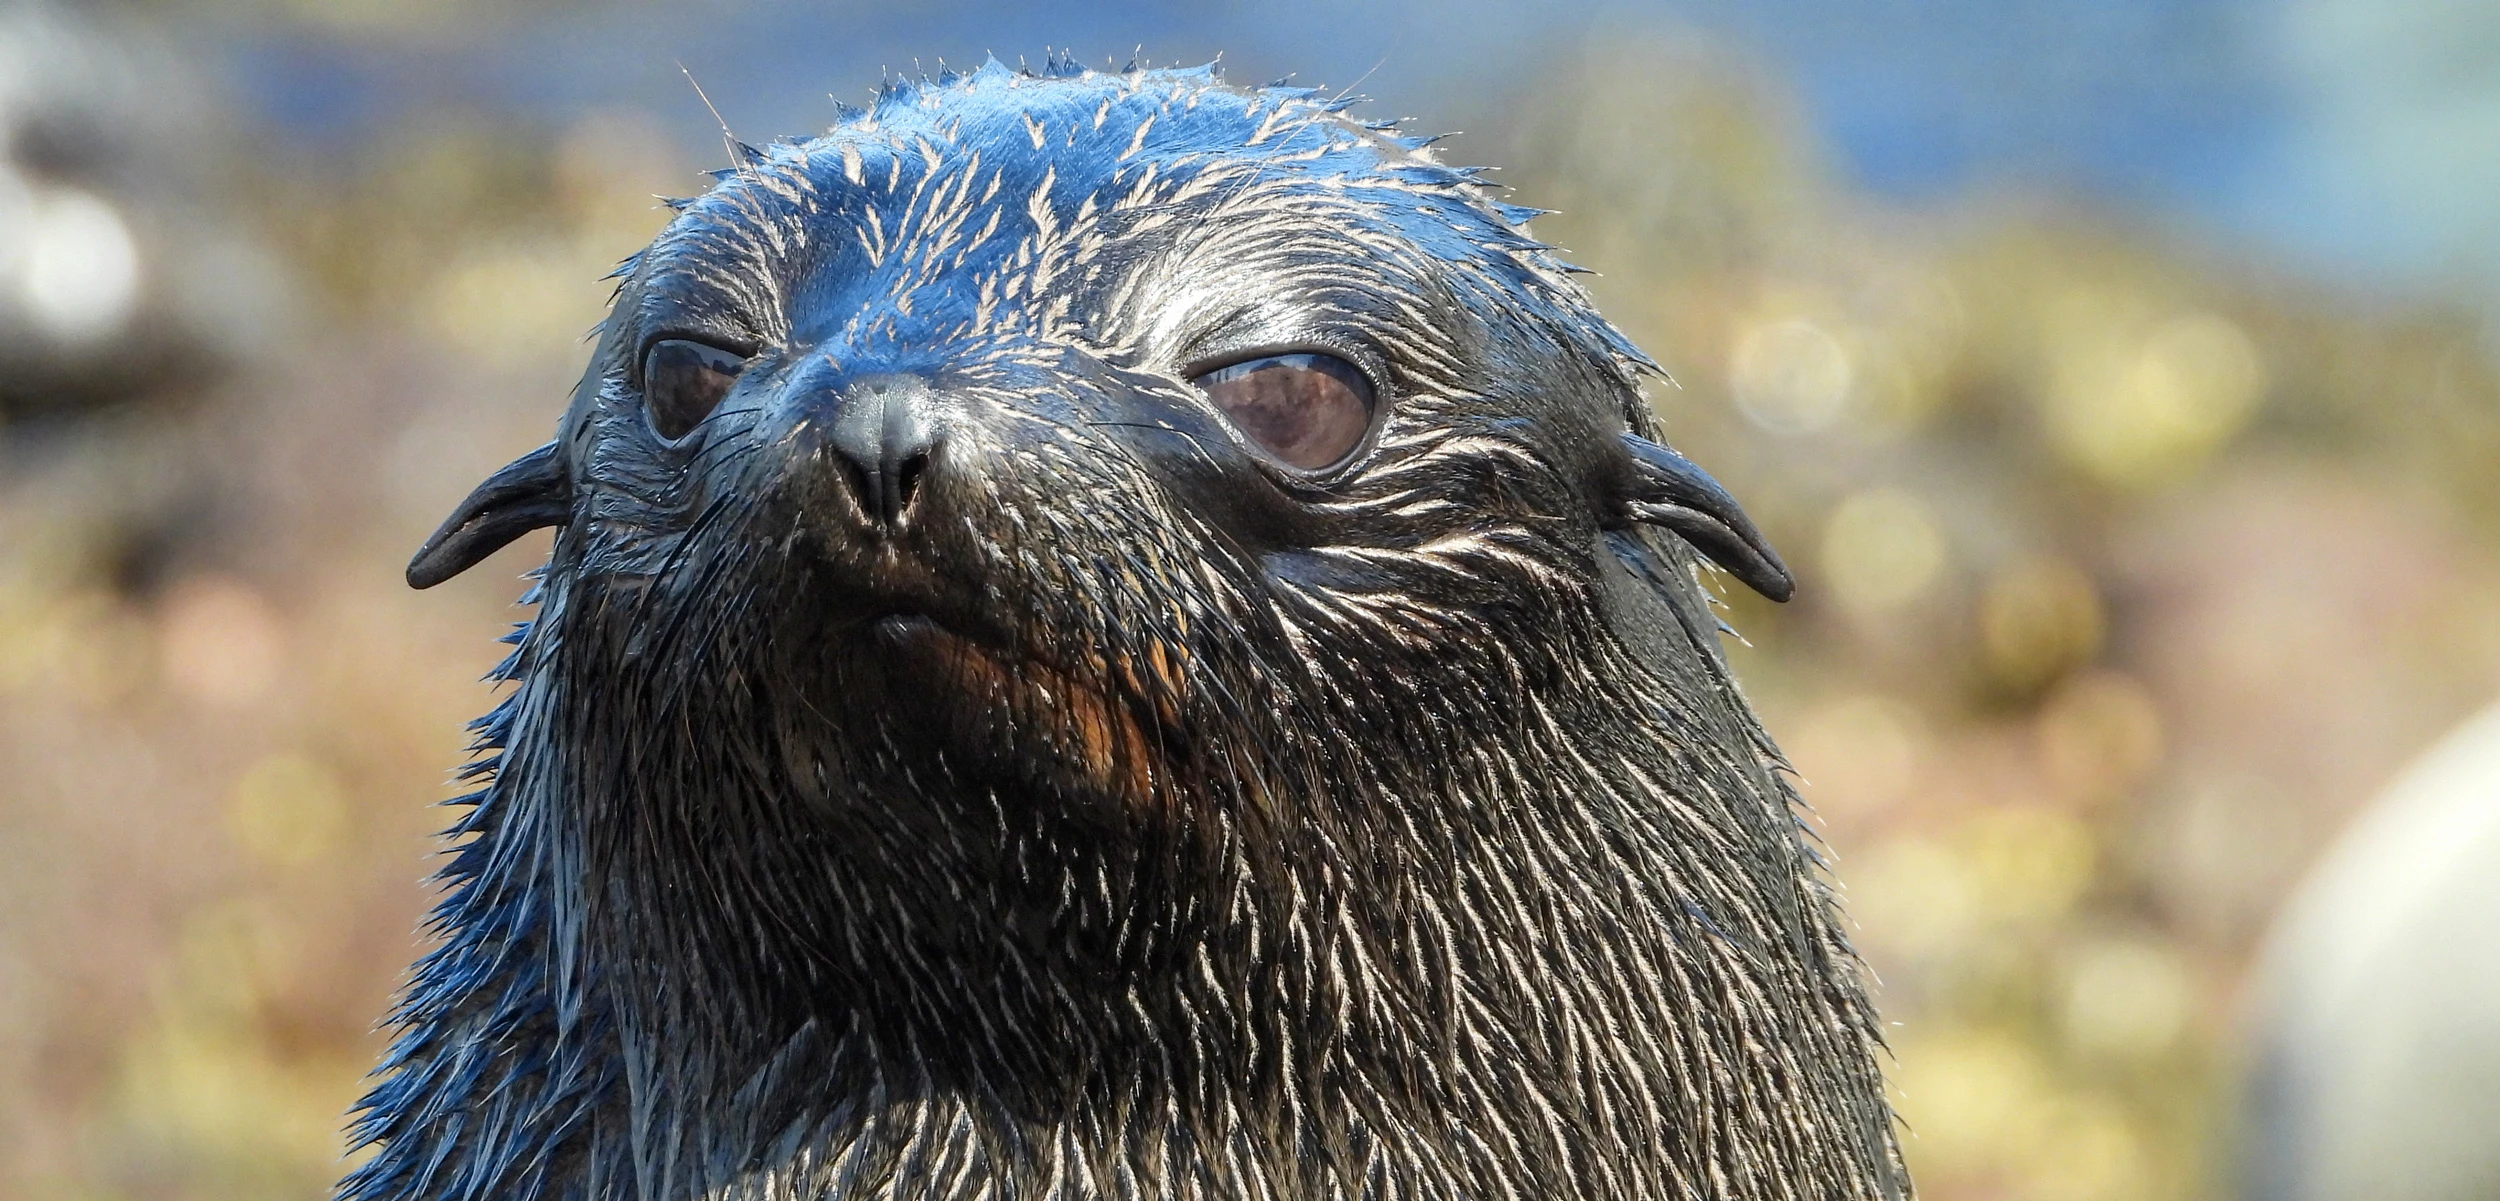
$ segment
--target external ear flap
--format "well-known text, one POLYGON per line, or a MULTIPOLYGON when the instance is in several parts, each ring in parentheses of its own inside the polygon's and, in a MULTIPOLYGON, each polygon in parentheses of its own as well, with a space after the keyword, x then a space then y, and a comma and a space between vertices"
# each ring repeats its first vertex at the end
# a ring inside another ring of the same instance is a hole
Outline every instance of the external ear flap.
POLYGON ((1627 521, 1664 526, 1692 544, 1702 554, 1759 593, 1776 602, 1786 602, 1794 593, 1794 578, 1771 546, 1725 489, 1699 467, 1672 450, 1627 432, 1620 436, 1632 459, 1632 473, 1624 498, 1624 517, 1627 521))
POLYGON ((454 577, 530 530, 568 523, 572 512, 572 485, 556 443, 550 442, 500 469, 469 494, 409 562, 405 576, 412 588, 425 589, 454 577))

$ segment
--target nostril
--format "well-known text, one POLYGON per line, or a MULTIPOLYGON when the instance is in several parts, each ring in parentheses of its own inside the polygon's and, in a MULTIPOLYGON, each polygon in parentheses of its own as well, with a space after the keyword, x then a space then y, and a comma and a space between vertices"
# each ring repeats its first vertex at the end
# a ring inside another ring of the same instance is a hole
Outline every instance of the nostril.
POLYGON ((925 448, 905 454, 894 467, 895 513, 897 517, 908 511, 912 504, 929 462, 930 452, 925 448))
POLYGON ((881 493, 873 461, 865 461, 848 453, 836 453, 836 462, 851 495, 872 517, 879 506, 878 499, 881 493))

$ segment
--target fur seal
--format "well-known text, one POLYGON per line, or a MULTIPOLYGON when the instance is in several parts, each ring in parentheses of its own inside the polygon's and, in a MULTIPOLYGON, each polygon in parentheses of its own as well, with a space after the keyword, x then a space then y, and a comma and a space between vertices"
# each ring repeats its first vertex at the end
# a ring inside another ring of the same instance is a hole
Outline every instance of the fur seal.
POLYGON ((1773 747, 1731 682, 1694 552, 1778 598, 1789 575, 1725 490, 1659 441, 1639 381, 1652 367, 1475 175, 1308 88, 1232 88, 1208 71, 989 66, 888 88, 818 139, 751 149, 626 266, 598 347, 553 441, 485 482, 413 559, 412 584, 438 583, 531 527, 561 527, 502 677, 515 687, 481 722, 445 898, 354 1134, 374 1152, 341 1186, 346 1198, 1870 1198, 1906 1196, 1871 1008, 1773 747))

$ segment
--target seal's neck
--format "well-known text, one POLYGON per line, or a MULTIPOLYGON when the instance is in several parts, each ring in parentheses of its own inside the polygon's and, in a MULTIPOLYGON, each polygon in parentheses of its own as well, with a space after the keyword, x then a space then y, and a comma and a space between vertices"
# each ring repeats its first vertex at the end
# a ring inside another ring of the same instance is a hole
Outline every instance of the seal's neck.
MULTIPOLYGON (((1170 1196, 1362 1196, 1391 1178, 1407 1196, 1712 1194, 1710 1181, 1834 1180, 1829 1196, 1870 1195, 1885 1137, 1859 1020, 1829 983, 1849 971, 1795 838, 1786 794, 1731 729, 1676 731, 1657 719, 1710 720, 1685 698, 1642 707, 1558 685, 1505 714, 1505 728, 1445 745, 1429 771, 1373 772, 1322 762, 1302 782, 1363 781, 1339 793, 1263 798, 1298 815, 1289 829, 1253 828, 1243 792, 1206 796, 1199 821, 1123 820, 1045 790, 969 770, 881 725, 800 729, 806 743, 602 757, 555 753, 575 770, 556 801, 585 851, 576 975, 604 982, 641 1171, 671 1196, 775 1178, 808 1180, 794 1195, 846 1196, 844 1177, 962 1180, 968 1198, 998 1178, 1040 1179, 1052 1166, 1170 1196)), ((750 727, 763 717, 728 705, 695 728, 750 727)))
MULTIPOLYGON (((1386 706, 1431 720, 1369 729, 1367 744, 1411 748, 1400 771, 1296 749, 1199 796, 1203 809, 1119 810, 982 771, 892 724, 856 723, 775 694, 769 679, 692 704, 657 679, 579 689, 548 653, 562 608, 554 597, 519 658, 522 687, 485 730, 510 746, 474 817, 445 915, 449 945, 421 971, 400 1062, 366 1127, 387 1140, 367 1179, 413 1179, 427 1115, 453 1112, 541 1148, 534 1158, 463 1142, 479 1184, 458 1196, 556 1196, 555 1180, 636 1181, 645 1197, 1079 1197, 1896 1196, 1903 1190, 1874 1062, 1874 1026, 1780 783, 1708 644, 1707 612, 1649 614, 1646 638, 1574 648, 1592 670, 1532 682, 1498 709, 1455 699, 1386 706)), ((1280 712, 1279 720, 1338 730, 1375 715, 1280 712)))

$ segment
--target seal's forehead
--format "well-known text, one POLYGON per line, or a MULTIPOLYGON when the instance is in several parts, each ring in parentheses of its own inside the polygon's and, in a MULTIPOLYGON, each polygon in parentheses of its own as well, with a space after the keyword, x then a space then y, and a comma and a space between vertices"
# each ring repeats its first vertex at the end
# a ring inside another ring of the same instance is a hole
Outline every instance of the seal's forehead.
POLYGON ((1001 169, 1043 163, 1070 189, 1088 188, 1152 163, 1167 171, 1255 163, 1296 164, 1305 176, 1396 180, 1423 186, 1456 184, 1459 177, 1418 152, 1421 144, 1342 116, 1346 104, 1303 88, 1236 89, 1220 83, 1208 69, 1035 76, 993 63, 966 77, 890 87, 872 109, 798 148, 820 167, 823 159, 932 160, 977 154, 1001 169))
POLYGON ((1348 101, 1304 88, 1237 89, 1221 83, 1209 69, 1033 74, 992 63, 971 74, 889 86, 872 106, 813 139, 765 147, 741 167, 718 173, 719 186, 692 205, 685 232, 704 226, 800 225, 841 214, 871 222, 869 241, 924 213, 935 199, 966 212, 1011 200, 1010 218, 1039 218, 1041 208, 1069 210, 1186 201, 1188 180, 1320 189, 1358 197, 1398 195, 1407 202, 1384 206, 1466 229, 1477 240, 1508 243, 1529 211, 1483 199, 1473 172, 1442 165, 1423 149, 1428 141, 1344 116, 1348 101))
POLYGON ((1421 139, 1346 116, 1347 101, 1304 88, 1231 88, 1206 69, 1028 73, 993 63, 971 74, 893 86, 820 137, 750 151, 638 258, 644 326, 687 326, 689 313, 732 313, 757 342, 837 338, 919 346, 1016 329, 1053 339, 1081 326, 1096 340, 1135 333, 1112 319, 1161 309, 1162 330, 1195 320, 1200 311, 1173 298, 1218 301, 1225 281, 1258 277, 1272 296, 1365 291, 1416 297, 1438 280, 1470 311, 1546 323, 1601 355, 1645 362, 1565 278, 1570 269, 1521 228, 1535 211, 1492 201, 1475 171, 1439 163, 1421 139))

